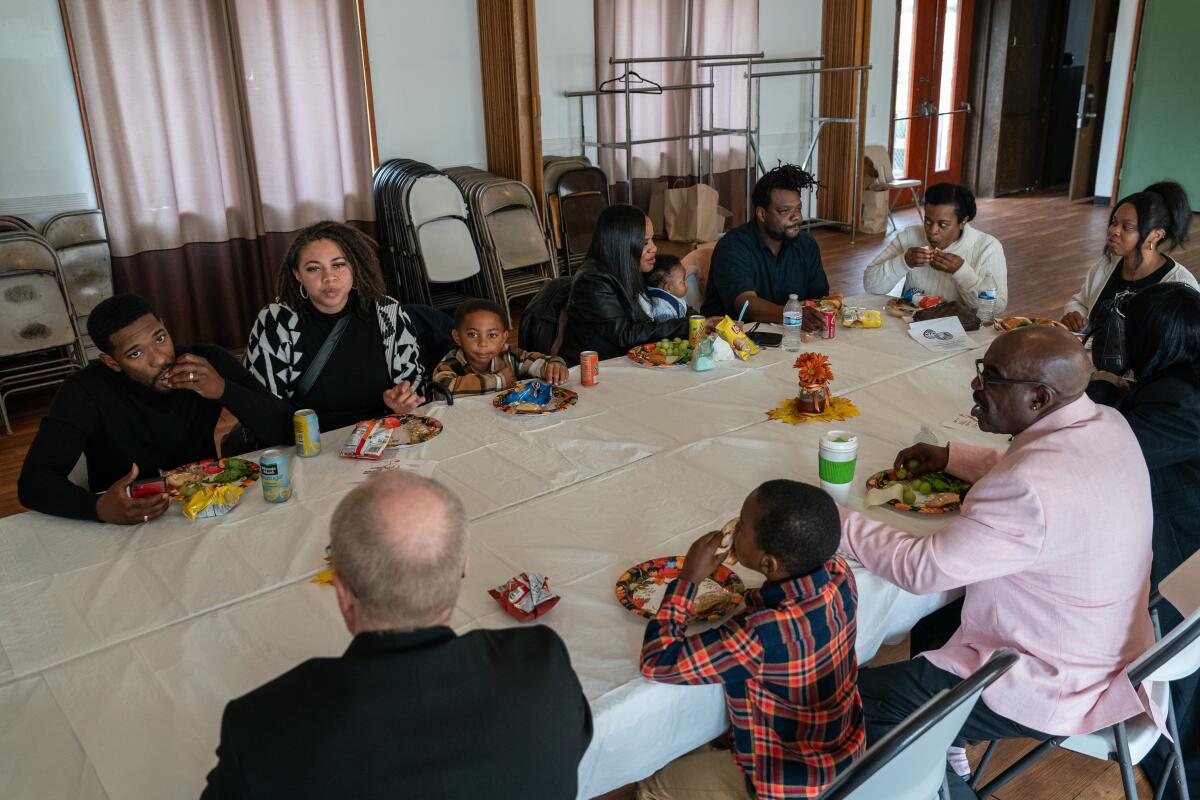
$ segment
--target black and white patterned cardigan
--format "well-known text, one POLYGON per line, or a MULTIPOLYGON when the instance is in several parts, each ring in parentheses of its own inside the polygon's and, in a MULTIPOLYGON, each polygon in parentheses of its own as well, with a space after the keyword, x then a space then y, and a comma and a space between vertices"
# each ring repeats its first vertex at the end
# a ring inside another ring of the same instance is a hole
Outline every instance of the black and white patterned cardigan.
MULTIPOLYGON (((272 303, 260 311, 249 335, 245 358, 247 368, 270 392, 281 399, 292 400, 295 384, 303 374, 299 367, 303 352, 300 347, 300 315, 286 304, 272 303)), ((396 299, 382 295, 376 301, 376 310, 386 360, 393 383, 409 380, 417 392, 423 391, 425 382, 416 334, 411 321, 396 299)))

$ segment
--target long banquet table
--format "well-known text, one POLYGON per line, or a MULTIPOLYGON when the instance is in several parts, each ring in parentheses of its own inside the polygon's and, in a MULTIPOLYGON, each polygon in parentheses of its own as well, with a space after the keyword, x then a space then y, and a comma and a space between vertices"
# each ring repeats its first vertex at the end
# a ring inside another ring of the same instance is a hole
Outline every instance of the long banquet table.
MULTIPOLYGON (((860 437, 859 473, 849 506, 862 508, 862 481, 928 425, 940 438, 1001 447, 1002 438, 941 425, 971 405, 968 385, 979 350, 947 356, 931 353, 909 339, 901 322, 889 317, 881 330, 839 330, 834 340, 815 339, 803 348, 829 354, 835 374, 834 393, 852 399, 862 415, 842 423, 789 425, 767 419, 765 412, 796 392, 794 355, 775 348, 708 372, 648 369, 619 358, 602 363, 599 386, 579 387, 578 405, 564 413, 524 419, 495 412, 486 396, 426 407, 446 425, 442 436, 397 456, 434 462, 434 475, 461 495, 471 520, 470 567, 451 625, 458 631, 515 625, 485 592, 521 570, 546 573, 563 601, 542 620, 564 638, 595 716, 595 737, 579 769, 579 797, 592 797, 639 778, 722 732, 726 725, 720 687, 671 687, 641 679, 636 665, 645 623, 615 603, 613 582, 624 569, 649 557, 683 553, 695 537, 734 516, 746 494, 765 479, 787 476, 816 483, 816 443, 822 432, 838 426, 860 437)), ((328 521, 336 502, 362 479, 365 465, 335 456, 347 431, 324 433, 321 457, 289 460, 297 495, 283 505, 268 505, 254 486, 225 518, 189 523, 177 509, 147 525, 124 527, 75 522, 27 512, 0 522, 0 798, 195 798, 213 764, 224 703, 312 656, 337 656, 349 642, 330 588, 309 581, 322 568, 328 521)), ((857 651, 864 664, 888 640, 948 600, 946 595, 914 597, 854 564, 860 596, 857 651)), ((881 508, 867 513, 915 533, 933 532, 941 520, 881 508)), ((882 298, 854 297, 847 302, 881 308, 882 298)), ((982 347, 994 334, 981 330, 970 337, 982 347)), ((738 567, 747 584, 758 585, 762 577, 738 567)))

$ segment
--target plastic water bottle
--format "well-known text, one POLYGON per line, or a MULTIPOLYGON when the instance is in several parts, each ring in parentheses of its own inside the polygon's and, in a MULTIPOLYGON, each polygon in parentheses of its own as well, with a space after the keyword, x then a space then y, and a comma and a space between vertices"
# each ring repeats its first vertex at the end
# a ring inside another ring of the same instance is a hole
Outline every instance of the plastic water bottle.
POLYGON ((989 326, 993 324, 997 290, 994 283, 988 281, 980 291, 978 295, 979 305, 978 304, 977 314, 982 325, 989 326))
POLYGON ((788 301, 783 310, 783 324, 784 328, 783 339, 783 346, 786 351, 793 352, 799 351, 801 346, 803 315, 803 307, 796 294, 791 294, 788 301))
POLYGON ((940 442, 937 436, 927 424, 922 424, 920 431, 913 438, 913 444, 927 444, 939 446, 940 442))

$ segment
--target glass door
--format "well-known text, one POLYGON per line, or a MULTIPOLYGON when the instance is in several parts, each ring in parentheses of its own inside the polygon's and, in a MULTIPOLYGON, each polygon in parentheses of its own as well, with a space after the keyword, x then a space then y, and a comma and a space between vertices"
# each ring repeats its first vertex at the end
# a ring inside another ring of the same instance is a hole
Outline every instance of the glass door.
POLYGON ((961 183, 965 115, 970 109, 966 101, 968 78, 973 0, 901 0, 898 30, 895 121, 892 147, 893 169, 895 177, 921 178, 924 187, 941 182, 961 183))

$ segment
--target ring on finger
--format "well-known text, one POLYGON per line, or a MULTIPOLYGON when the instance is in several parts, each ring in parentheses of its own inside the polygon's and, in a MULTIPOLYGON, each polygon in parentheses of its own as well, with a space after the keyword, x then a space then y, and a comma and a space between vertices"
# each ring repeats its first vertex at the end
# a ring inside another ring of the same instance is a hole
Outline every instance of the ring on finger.
POLYGON ((149 519, 148 515, 143 515, 143 521, 144 523, 148 523, 149 519))
POLYGON ((189 370, 188 376, 188 380, 190 381, 194 381, 194 372, 190 371, 189 370))

